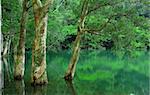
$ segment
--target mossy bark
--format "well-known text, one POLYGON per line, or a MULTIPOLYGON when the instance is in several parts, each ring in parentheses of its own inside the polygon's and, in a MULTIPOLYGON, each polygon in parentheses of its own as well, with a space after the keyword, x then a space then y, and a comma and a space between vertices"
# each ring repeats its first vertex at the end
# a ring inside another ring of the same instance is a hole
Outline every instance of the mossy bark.
POLYGON ((26 25, 27 17, 28 11, 27 13, 28 5, 28 0, 24 0, 22 4, 23 8, 22 15, 20 22, 20 33, 19 44, 17 48, 17 53, 14 58, 15 64, 14 74, 14 78, 17 80, 21 80, 22 79, 24 75, 24 71, 25 67, 24 68, 25 62, 25 43, 26 29, 26 25))
MULTIPOLYGON (((32 75, 31 73, 32 81, 31 79, 32 85, 40 85, 47 84, 48 82, 46 68, 46 40, 47 26, 48 14, 47 14, 49 6, 50 3, 46 2, 48 4, 42 5, 42 4, 40 0, 32 0, 33 2, 33 7, 35 23, 35 36, 33 44, 32 53, 32 75)), ((51 1, 49 0, 48 0, 49 2, 51 1)))

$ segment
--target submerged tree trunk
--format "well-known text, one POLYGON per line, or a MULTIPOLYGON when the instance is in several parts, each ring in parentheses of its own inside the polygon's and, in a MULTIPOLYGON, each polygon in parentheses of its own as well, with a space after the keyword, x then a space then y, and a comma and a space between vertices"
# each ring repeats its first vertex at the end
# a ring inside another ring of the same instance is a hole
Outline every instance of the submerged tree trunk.
POLYGON ((81 37, 84 32, 85 31, 81 31, 84 29, 84 24, 87 12, 88 12, 88 0, 84 0, 83 3, 81 14, 79 21, 78 29, 77 34, 77 36, 74 43, 73 52, 72 57, 71 57, 67 72, 66 71, 65 77, 64 75, 65 80, 72 80, 74 77, 76 66, 77 63, 79 58, 80 46, 81 37))
POLYGON ((47 28, 48 12, 49 6, 52 2, 52 0, 47 0, 43 6, 42 3, 40 0, 32 0, 33 2, 33 7, 35 23, 35 36, 33 44, 32 53, 32 73, 31 75, 32 79, 31 81, 33 85, 40 85, 47 84, 48 82, 46 68, 46 36, 47 28))
POLYGON ((17 48, 17 56, 16 54, 14 61, 15 59, 15 65, 14 74, 14 78, 17 80, 21 80, 23 78, 24 74, 24 71, 25 67, 24 69, 25 61, 25 43, 26 29, 26 28, 27 13, 29 12, 27 12, 28 6, 28 0, 23 0, 22 7, 23 7, 22 16, 20 22, 20 33, 19 44, 17 48))

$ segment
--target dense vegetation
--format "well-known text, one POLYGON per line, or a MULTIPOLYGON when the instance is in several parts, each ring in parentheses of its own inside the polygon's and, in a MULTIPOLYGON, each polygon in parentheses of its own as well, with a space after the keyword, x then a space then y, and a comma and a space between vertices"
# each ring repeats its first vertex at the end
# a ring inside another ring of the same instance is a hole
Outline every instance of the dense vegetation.
POLYGON ((3 47, 3 57, 12 52, 14 61, 14 79, 18 80, 22 80, 24 76, 25 64, 25 51, 32 51, 32 58, 31 81, 33 85, 42 85, 48 83, 46 67, 46 51, 49 50, 57 51, 57 52, 65 50, 72 49, 72 54, 68 68, 64 77, 67 80, 73 80, 80 53, 80 49, 83 50, 103 50, 118 51, 126 51, 131 54, 135 50, 143 50, 145 51, 150 49, 150 43, 149 22, 150 18, 149 3, 147 0, 114 0, 116 1, 108 0, 22 0, 15 1, 2 0, 2 12, 3 16, 2 20, 3 24, 2 23, 3 47))
MULTIPOLYGON (((102 49, 107 48, 105 49, 122 50, 126 50, 131 51, 135 49, 149 49, 149 40, 150 36, 149 29, 149 20, 150 16, 148 6, 149 2, 146 0, 117 0, 113 1, 109 0, 91 0, 88 6, 88 10, 89 10, 87 17, 86 15, 85 28, 90 29, 89 32, 91 33, 85 33, 82 38, 81 44, 83 49, 102 49), (102 26, 104 28, 101 30, 102 26)), ((47 49, 52 50, 59 50, 66 49, 71 47, 72 43, 75 39, 76 35, 78 21, 80 16, 81 8, 82 8, 80 0, 55 0, 53 5, 51 9, 50 7, 49 14, 47 37, 47 49)), ((4 36, 5 41, 8 40, 7 38, 11 39, 15 46, 18 42, 19 32, 19 27, 21 12, 21 6, 18 1, 11 1, 3 0, 2 3, 2 9, 3 19, 2 32, 4 36)), ((26 45, 26 49, 31 49, 34 35, 34 27, 33 10, 31 6, 33 2, 29 2, 29 14, 27 24, 26 45)))

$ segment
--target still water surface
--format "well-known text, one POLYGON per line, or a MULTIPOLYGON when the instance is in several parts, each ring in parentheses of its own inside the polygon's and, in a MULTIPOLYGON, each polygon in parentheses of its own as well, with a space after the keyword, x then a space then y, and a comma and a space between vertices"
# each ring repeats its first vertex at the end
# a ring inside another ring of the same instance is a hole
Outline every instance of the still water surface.
POLYGON ((31 68, 31 52, 27 52, 26 55, 26 65, 25 76, 23 81, 13 81, 13 63, 12 58, 2 60, 4 64, 5 62, 4 68, 5 66, 5 72, 4 89, 1 91, 2 95, 149 95, 150 91, 149 92, 150 88, 149 89, 150 84, 149 79, 150 81, 150 70, 149 65, 150 67, 149 53, 145 52, 137 52, 132 56, 121 52, 115 53, 113 53, 109 51, 82 51, 80 57, 79 62, 78 62, 76 71, 75 78, 72 83, 64 81, 63 76, 68 65, 71 54, 69 51, 66 51, 57 53, 49 51, 47 53, 47 68, 49 83, 47 86, 37 87, 32 87, 30 84, 31 74, 30 76, 31 68))

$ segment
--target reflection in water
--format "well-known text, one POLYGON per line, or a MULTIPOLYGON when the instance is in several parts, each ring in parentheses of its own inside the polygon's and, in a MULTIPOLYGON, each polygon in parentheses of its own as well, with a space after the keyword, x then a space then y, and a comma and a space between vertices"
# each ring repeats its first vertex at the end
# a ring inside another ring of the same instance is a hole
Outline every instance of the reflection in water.
POLYGON ((1 59, 1 55, 0 57, 0 95, 2 95, 2 91, 3 93, 2 89, 4 86, 4 77, 3 68, 3 64, 1 59))
POLYGON ((149 66, 150 64, 148 55, 141 53, 140 52, 141 56, 134 58, 127 56, 127 58, 121 58, 121 59, 115 56, 108 52, 81 52, 81 56, 76 70, 77 70, 75 80, 74 78, 73 83, 68 81, 65 82, 62 78, 66 69, 68 65, 70 53, 66 52, 58 52, 60 53, 48 52, 47 55, 47 67, 49 83, 47 86, 41 86, 33 87, 30 85, 30 81, 31 77, 30 78, 31 58, 31 52, 27 53, 26 56, 26 69, 24 78, 25 84, 24 86, 24 82, 14 82, 13 80, 10 82, 6 80, 9 76, 8 75, 13 76, 13 74, 11 74, 10 66, 12 67, 13 65, 9 63, 9 59, 8 62, 8 71, 6 67, 5 71, 10 73, 5 77, 5 84, 4 95, 17 95, 26 95, 79 95, 149 95, 149 83, 150 77, 149 66))
POLYGON ((18 95, 25 95, 25 87, 24 80, 20 81, 15 81, 15 85, 16 91, 15 93, 18 95))
POLYGON ((66 81, 67 86, 70 91, 71 91, 71 95, 77 95, 73 84, 72 81, 66 81))
POLYGON ((3 57, 3 62, 5 66, 5 69, 7 77, 6 77, 10 83, 11 79, 12 72, 10 66, 10 65, 7 60, 8 58, 3 57))
POLYGON ((32 87, 32 91, 31 94, 34 95, 48 95, 47 92, 47 86, 46 85, 44 86, 40 86, 32 87))

